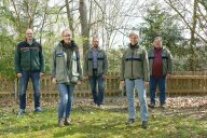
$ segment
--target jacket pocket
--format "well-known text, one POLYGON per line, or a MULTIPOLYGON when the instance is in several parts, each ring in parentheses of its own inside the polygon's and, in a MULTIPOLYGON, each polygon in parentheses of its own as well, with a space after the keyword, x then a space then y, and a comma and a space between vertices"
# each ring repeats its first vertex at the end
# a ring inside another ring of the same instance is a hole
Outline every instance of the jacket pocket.
POLYGON ((56 53, 56 76, 55 76, 58 82, 59 81, 63 81, 67 79, 65 79, 67 76, 66 72, 65 59, 65 54, 62 52, 58 52, 60 53, 56 53))
POLYGON ((30 66, 30 58, 29 51, 22 51, 21 54, 21 58, 20 65, 23 70, 29 70, 30 66))

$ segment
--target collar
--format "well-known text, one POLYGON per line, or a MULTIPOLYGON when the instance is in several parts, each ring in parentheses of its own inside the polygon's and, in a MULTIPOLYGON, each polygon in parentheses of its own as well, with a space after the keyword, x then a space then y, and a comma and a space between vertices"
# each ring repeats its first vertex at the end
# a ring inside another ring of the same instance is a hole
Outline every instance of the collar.
POLYGON ((133 46, 130 42, 129 44, 129 47, 133 49, 134 48, 139 48, 139 44, 137 43, 134 45, 133 46))

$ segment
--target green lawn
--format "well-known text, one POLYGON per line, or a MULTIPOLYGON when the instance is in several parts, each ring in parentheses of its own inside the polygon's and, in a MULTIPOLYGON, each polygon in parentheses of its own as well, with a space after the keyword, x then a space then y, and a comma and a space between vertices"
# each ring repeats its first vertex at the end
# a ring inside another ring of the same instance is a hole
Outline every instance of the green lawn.
POLYGON ((141 128, 139 115, 138 114, 137 121, 134 126, 126 126, 125 122, 127 118, 127 110, 125 109, 107 108, 102 110, 90 107, 78 107, 73 110, 72 116, 72 120, 74 124, 72 126, 66 127, 61 128, 57 127, 57 116, 56 109, 45 109, 44 112, 37 114, 31 112, 24 116, 23 117, 19 117, 13 113, 6 113, 2 111, 0 113, 0 137, 11 138, 15 137, 22 138, 27 137, 32 138, 45 137, 43 138, 58 137, 86 138, 207 138, 207 119, 206 115, 203 117, 198 119, 198 118, 185 114, 186 115, 171 113, 168 114, 160 109, 156 109, 150 112, 150 120, 148 129, 145 130, 141 128))

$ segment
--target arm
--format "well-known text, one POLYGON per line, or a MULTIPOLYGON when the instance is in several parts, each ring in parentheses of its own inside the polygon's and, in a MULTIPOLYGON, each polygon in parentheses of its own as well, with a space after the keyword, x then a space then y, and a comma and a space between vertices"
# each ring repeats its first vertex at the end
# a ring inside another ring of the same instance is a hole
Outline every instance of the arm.
POLYGON ((121 59, 121 67, 120 80, 123 81, 124 81, 124 77, 125 67, 125 53, 124 53, 121 59))
POLYGON ((145 82, 149 82, 149 63, 147 51, 144 49, 143 52, 143 66, 144 80, 145 82))
POLYGON ((78 67, 79 79, 81 82, 83 79, 83 73, 81 64, 80 60, 80 56, 79 49, 77 51, 77 63, 78 67))
POLYGON ((40 44, 40 51, 39 55, 40 59, 40 64, 41 68, 40 66, 40 71, 43 73, 45 71, 44 66, 44 59, 42 47, 40 44))
POLYGON ((168 55, 167 64, 167 70, 169 74, 172 74, 172 70, 173 66, 172 63, 173 65, 172 61, 173 63, 173 58, 171 53, 167 48, 167 57, 168 55))
POLYGON ((15 55, 15 72, 17 73, 21 73, 20 60, 20 53, 21 55, 20 50, 18 45, 16 46, 15 55))
POLYGON ((88 62, 87 64, 88 60, 87 58, 88 52, 89 51, 87 51, 84 57, 84 65, 83 74, 86 78, 87 77, 88 71, 88 62))
POLYGON ((54 48, 52 59, 52 78, 55 78, 56 72, 56 54, 55 56, 56 52, 54 48))
POLYGON ((108 58, 106 53, 104 51, 104 75, 106 75, 108 70, 108 58))

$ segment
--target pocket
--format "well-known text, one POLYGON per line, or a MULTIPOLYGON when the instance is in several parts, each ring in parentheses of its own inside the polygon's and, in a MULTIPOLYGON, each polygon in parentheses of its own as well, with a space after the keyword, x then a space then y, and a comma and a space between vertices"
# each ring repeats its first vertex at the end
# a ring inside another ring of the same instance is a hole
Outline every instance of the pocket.
POLYGON ((67 76, 66 77, 66 73, 65 68, 66 68, 65 63, 65 56, 64 52, 59 52, 55 54, 56 60, 56 77, 57 81, 64 81, 67 76))
POLYGON ((64 67, 65 63, 64 64, 65 60, 65 54, 62 52, 58 52, 60 53, 56 53, 56 62, 57 66, 59 66, 64 67))
POLYGON ((65 81, 67 79, 64 79, 68 76, 65 75, 65 71, 63 70, 56 70, 56 76, 55 77, 58 83, 60 81, 65 81))
POLYGON ((64 57, 64 52, 58 52, 57 54, 56 52, 56 57, 64 57))
POLYGON ((71 83, 77 83, 79 79, 78 78, 77 76, 72 76, 71 81, 71 83))

